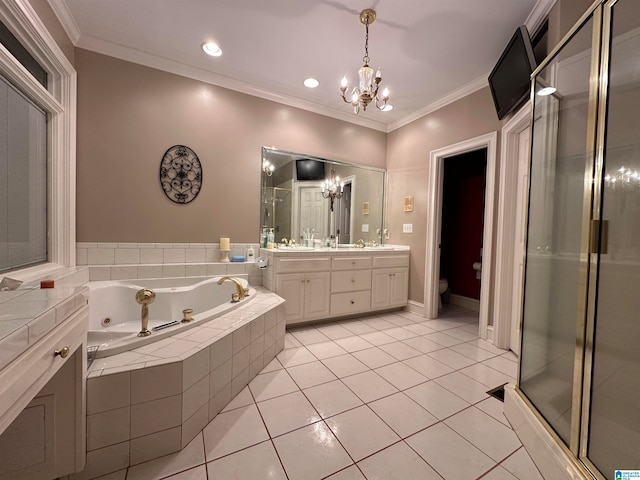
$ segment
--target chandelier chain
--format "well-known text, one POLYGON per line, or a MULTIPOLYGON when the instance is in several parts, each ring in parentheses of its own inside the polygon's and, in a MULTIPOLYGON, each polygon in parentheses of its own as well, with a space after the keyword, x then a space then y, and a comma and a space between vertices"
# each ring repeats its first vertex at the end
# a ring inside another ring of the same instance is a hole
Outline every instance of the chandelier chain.
POLYGON ((368 49, 369 29, 369 22, 367 21, 365 25, 366 29, 365 42, 365 55, 363 58, 364 63, 368 65, 370 58, 368 54, 368 49))

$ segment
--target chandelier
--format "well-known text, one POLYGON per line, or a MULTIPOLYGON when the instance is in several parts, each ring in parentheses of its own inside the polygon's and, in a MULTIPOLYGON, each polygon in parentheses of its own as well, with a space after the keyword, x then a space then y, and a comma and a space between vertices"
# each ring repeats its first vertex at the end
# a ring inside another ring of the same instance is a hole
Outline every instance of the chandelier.
POLYGON ((272 176, 274 169, 275 171, 275 166, 265 159, 263 159, 262 166, 262 171, 268 176, 272 176))
POLYGON ((378 95, 379 86, 382 80, 381 75, 381 71, 379 67, 374 76, 374 70, 368 64, 370 60, 368 52, 369 25, 375 21, 376 17, 376 12, 372 9, 365 9, 360 14, 360 20, 365 26, 366 31, 365 40, 365 54, 363 58, 364 64, 358 71, 359 83, 352 91, 350 101, 345 95, 348 88, 348 84, 346 76, 342 78, 340 89, 342 93, 341 96, 345 103, 349 103, 353 106, 355 114, 358 114, 361 107, 365 112, 368 105, 373 101, 379 110, 385 110, 389 97, 389 93, 387 87, 383 90, 380 97, 378 95))
POLYGON ((330 199, 330 211, 334 212, 333 211, 334 202, 336 198, 339 199, 343 196, 344 183, 340 183, 340 177, 335 175, 335 169, 332 168, 330 172, 330 178, 325 180, 322 184, 321 189, 322 196, 326 199, 326 198, 330 199))

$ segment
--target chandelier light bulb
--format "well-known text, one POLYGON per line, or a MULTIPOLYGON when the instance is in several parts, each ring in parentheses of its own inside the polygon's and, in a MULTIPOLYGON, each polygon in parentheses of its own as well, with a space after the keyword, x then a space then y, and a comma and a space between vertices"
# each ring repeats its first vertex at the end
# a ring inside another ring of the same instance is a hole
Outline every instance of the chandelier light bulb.
POLYGON ((345 92, 348 87, 348 82, 346 76, 343 76, 342 80, 341 81, 341 87, 340 87, 343 92, 345 92))
POLYGON ((385 87, 382 93, 382 100, 384 100, 386 102, 389 98, 389 91, 387 87, 385 87))

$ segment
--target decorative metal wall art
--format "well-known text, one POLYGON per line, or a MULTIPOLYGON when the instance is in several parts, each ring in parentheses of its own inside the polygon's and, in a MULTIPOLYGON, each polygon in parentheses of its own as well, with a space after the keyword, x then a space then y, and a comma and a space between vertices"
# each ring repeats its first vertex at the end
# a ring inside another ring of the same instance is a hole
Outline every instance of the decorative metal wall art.
POLYGON ((162 157, 160 168, 160 179, 161 185, 165 194, 171 201, 181 204, 185 204, 189 203, 195 199, 200 191, 202 184, 202 167, 198 157, 192 149, 183 145, 176 145, 169 148, 162 157))

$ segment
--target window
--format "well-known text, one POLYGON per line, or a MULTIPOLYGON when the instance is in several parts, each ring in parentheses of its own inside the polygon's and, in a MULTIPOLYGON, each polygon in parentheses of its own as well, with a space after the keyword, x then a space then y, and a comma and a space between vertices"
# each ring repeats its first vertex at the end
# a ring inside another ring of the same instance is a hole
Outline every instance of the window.
POLYGON ((1 0, 0 5, 0 20, 14 40, 0 34, 0 111, 0 272, 20 268, 14 275, 21 280, 35 279, 55 268, 75 265, 75 214, 76 72, 29 3, 21 0, 1 0), (21 135, 17 139, 14 130, 16 125, 20 126, 21 135))
POLYGON ((0 76, 0 272, 45 262, 47 258, 47 222, 46 207, 47 177, 46 173, 47 117, 45 113, 17 90, 5 79, 0 76))

